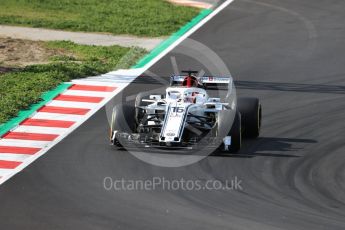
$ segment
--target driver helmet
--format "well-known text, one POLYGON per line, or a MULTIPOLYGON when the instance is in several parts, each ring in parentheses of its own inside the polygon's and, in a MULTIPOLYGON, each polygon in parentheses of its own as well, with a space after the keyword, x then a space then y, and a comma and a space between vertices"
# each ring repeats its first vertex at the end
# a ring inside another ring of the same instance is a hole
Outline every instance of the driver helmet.
POLYGON ((183 83, 182 81, 182 86, 185 86, 189 88, 192 87, 197 87, 198 85, 198 81, 196 77, 192 75, 191 76, 187 76, 185 77, 183 83))

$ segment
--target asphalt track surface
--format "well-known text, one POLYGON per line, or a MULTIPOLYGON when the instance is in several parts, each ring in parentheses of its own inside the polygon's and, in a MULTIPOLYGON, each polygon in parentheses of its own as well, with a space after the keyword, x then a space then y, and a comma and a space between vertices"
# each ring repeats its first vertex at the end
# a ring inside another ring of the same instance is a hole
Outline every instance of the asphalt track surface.
MULTIPOLYGON (((154 166, 141 161, 125 151, 118 151, 109 147, 107 139, 108 125, 105 110, 100 111, 46 154, 0 187, 0 229, 203 229, 345 229, 345 143, 344 138, 345 118, 345 2, 337 0, 297 0, 277 1, 236 1, 191 36, 215 51, 229 67, 237 83, 239 96, 256 95, 261 99, 264 108, 262 134, 259 139, 246 142, 241 154, 225 156, 210 156, 192 165, 176 168, 169 168, 154 166), (236 177, 242 180, 243 190, 231 191, 166 191, 161 190, 147 191, 106 191, 103 187, 103 180, 106 176, 138 180, 164 177, 168 179, 217 179, 223 181, 236 177)), ((128 87, 126 93, 131 94, 156 86, 152 80, 145 77, 128 87)), ((167 75, 171 73, 170 57, 166 57, 150 70, 157 74, 167 75)), ((190 63, 186 60, 179 65, 187 68, 190 63)))

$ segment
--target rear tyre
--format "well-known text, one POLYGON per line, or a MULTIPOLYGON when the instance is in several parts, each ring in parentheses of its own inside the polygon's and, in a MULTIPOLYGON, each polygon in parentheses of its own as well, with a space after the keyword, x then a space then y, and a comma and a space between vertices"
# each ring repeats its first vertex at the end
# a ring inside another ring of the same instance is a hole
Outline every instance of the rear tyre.
POLYGON ((239 98, 238 101, 238 106, 237 104, 238 109, 241 114, 242 122, 243 133, 243 137, 248 138, 255 138, 259 136, 261 127, 262 113, 262 108, 258 98, 239 98))
MULTIPOLYGON (((134 115, 135 114, 135 110, 134 106, 127 104, 119 104, 121 105, 116 105, 113 109, 111 122, 110 129, 110 138, 112 138, 113 132, 116 131, 122 132, 131 133, 135 132, 136 127, 134 115)), ((121 143, 117 140, 115 140, 117 139, 113 140, 113 144, 119 147, 122 147, 121 143)))

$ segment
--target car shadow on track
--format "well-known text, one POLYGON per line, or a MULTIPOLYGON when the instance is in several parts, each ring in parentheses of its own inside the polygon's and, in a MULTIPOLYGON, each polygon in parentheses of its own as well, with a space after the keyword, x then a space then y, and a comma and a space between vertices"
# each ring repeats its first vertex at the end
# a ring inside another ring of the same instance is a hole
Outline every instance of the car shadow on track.
POLYGON ((299 151, 307 144, 314 144, 318 141, 310 139, 288 138, 264 137, 258 137, 260 138, 250 140, 246 140, 243 147, 240 152, 233 154, 225 154, 220 152, 216 152, 211 155, 214 156, 227 157, 242 158, 250 158, 259 156, 270 157, 299 157, 301 156, 295 153, 299 151))
MULTIPOLYGON (((297 153, 304 149, 306 145, 318 143, 316 142, 318 141, 310 139, 289 138, 263 137, 261 137, 254 139, 247 139, 245 140, 241 150, 237 153, 225 153, 217 150, 210 154, 211 157, 221 157, 242 158, 265 157, 273 157, 294 158, 301 157, 297 153)), ((177 150, 165 150, 157 148, 141 149, 131 150, 137 152, 143 152, 155 154, 185 155, 205 155, 197 151, 193 153, 189 151, 177 150)), ((118 148, 118 150, 123 151, 127 151, 130 149, 124 148, 118 148)))

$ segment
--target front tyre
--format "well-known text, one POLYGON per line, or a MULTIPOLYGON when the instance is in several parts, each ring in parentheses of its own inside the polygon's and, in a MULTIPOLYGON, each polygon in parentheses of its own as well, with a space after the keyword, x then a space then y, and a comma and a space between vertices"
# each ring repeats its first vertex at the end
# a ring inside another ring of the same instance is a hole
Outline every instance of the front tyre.
POLYGON ((231 137, 231 145, 229 149, 229 152, 233 153, 237 153, 241 148, 242 144, 241 123, 241 116, 239 112, 236 112, 235 118, 229 134, 231 137))
POLYGON ((136 97, 135 102, 135 120, 137 125, 139 125, 142 119, 145 115, 145 110, 139 107, 141 107, 146 106, 152 103, 150 102, 141 101, 144 99, 149 99, 150 95, 155 94, 162 95, 162 99, 164 96, 164 90, 160 89, 156 89, 156 90, 144 92, 139 93, 136 97))
POLYGON ((226 147, 223 142, 219 148, 219 150, 224 151, 228 153, 234 153, 238 152, 241 148, 242 144, 241 125, 241 115, 237 110, 236 112, 229 110, 224 110, 219 112, 218 116, 217 137, 220 138, 225 138, 226 136, 230 136, 231 138, 231 145, 227 147, 226 147))
POLYGON ((135 117, 134 119, 135 110, 134 106, 127 104, 118 104, 120 105, 116 105, 113 109, 111 122, 110 127, 110 136, 111 142, 115 145, 119 147, 122 147, 121 143, 113 137, 115 131, 128 133, 132 133, 135 132, 135 117))

